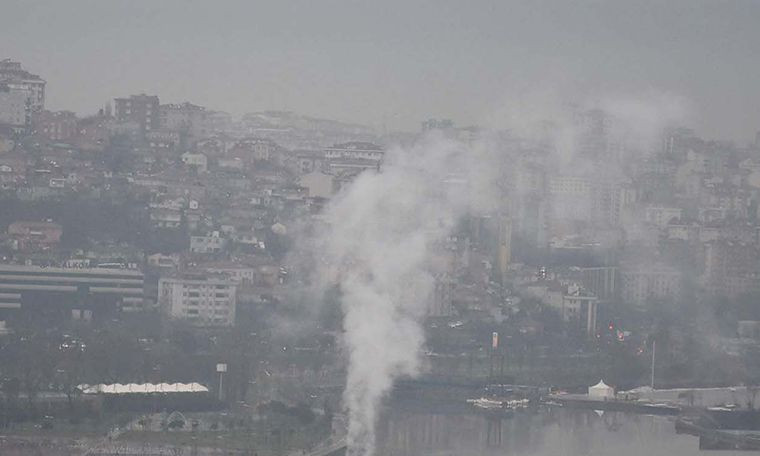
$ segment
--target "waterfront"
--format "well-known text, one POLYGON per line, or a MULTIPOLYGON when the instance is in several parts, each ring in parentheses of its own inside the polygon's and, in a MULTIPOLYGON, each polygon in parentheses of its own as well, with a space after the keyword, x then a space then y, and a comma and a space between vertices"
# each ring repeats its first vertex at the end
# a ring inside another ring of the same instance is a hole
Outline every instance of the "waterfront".
MULTIPOLYGON (((396 401, 386 412, 380 423, 378 438, 379 455, 388 456, 423 456, 427 455, 446 456, 490 455, 551 456, 612 455, 621 456, 656 455, 675 455, 680 456, 706 454, 699 447, 699 438, 675 432, 674 417, 638 415, 628 413, 546 407, 517 412, 510 416, 490 415, 467 409, 426 411, 417 404, 413 406, 396 401)), ((745 452, 721 451, 720 455, 748 454, 745 452)))

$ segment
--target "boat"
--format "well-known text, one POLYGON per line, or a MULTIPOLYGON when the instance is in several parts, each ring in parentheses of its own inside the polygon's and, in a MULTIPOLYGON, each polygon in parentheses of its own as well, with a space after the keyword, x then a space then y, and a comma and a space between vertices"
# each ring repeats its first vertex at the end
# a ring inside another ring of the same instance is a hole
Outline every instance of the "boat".
POLYGON ((467 402, 473 406, 485 410, 515 410, 529 407, 530 399, 513 399, 513 400, 497 398, 490 398, 482 397, 477 399, 468 399, 467 402))

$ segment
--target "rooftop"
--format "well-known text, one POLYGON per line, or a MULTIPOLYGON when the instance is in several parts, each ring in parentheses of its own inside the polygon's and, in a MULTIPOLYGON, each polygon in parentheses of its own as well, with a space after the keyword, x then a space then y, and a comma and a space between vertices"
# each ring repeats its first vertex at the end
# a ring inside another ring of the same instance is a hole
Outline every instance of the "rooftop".
POLYGON ((30 80, 43 81, 39 75, 33 74, 23 69, 20 62, 14 61, 8 58, 0 60, 0 79, 17 79, 30 80))
POLYGON ((382 151, 383 149, 379 146, 375 144, 368 142, 355 141, 338 144, 336 144, 331 147, 327 148, 327 150, 348 150, 371 151, 382 151))

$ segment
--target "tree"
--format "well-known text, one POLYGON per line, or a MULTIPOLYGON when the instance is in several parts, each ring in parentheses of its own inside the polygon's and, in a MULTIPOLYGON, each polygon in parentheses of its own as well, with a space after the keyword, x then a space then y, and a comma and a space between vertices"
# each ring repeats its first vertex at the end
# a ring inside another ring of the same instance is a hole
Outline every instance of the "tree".
POLYGON ((82 382, 84 371, 84 353, 86 346, 78 341, 72 344, 59 346, 59 350, 60 356, 56 371, 59 375, 59 383, 63 391, 67 397, 68 408, 70 413, 74 412, 74 398, 80 393, 79 386, 82 382))
POLYGON ((141 362, 142 352, 133 333, 129 333, 121 328, 110 328, 93 334, 84 358, 90 372, 96 382, 113 383, 117 382, 126 383, 131 379, 139 377, 141 362))
POLYGON ((216 357, 221 360, 228 360, 230 364, 230 371, 227 377, 227 390, 230 400, 245 400, 249 387, 249 383, 253 376, 253 369, 256 363, 258 353, 256 349, 258 341, 254 333, 241 326, 237 326, 229 332, 221 336, 216 348, 216 357))
POLYGON ((30 410, 34 410, 34 401, 38 393, 44 385, 52 380, 54 369, 54 349, 51 344, 42 333, 20 329, 17 333, 17 338, 10 347, 11 368, 14 376, 20 380, 21 390, 25 394, 30 410))
POLYGON ((11 421, 19 420, 19 411, 18 400, 21 388, 21 381, 16 377, 9 377, 4 379, 1 386, 4 398, 2 421, 2 427, 7 427, 11 421))

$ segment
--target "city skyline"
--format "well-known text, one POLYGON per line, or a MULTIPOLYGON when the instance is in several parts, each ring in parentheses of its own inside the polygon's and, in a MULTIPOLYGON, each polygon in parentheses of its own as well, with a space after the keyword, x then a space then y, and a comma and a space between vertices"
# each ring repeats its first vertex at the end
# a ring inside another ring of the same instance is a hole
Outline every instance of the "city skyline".
POLYGON ((26 68, 48 80, 47 103, 52 110, 67 109, 82 114, 94 113, 106 102, 131 93, 157 94, 166 102, 190 102, 238 115, 272 108, 395 130, 418 130, 420 122, 430 117, 452 118, 458 125, 483 124, 501 111, 525 101, 525 93, 559 92, 569 100, 609 96, 638 97, 641 93, 684 100, 689 112, 688 126, 712 138, 751 142, 760 126, 760 91, 755 90, 760 68, 760 31, 754 25, 760 15, 760 4, 749 2, 682 2, 625 4, 620 2, 557 3, 483 2, 467 7, 448 2, 379 5, 341 2, 276 4, 231 2, 218 6, 203 3, 139 2, 100 4, 83 0, 59 5, 12 1, 6 5, 0 28, 7 57, 24 62, 26 68))
POLYGON ((696 455, 706 450, 760 450, 760 90, 760 0, 479 0, 467 3, 450 0, 319 0, 160 0, 6 0, 0 8, 0 383, 0 455, 175 454, 370 456, 445 454, 581 456, 614 448, 617 454, 696 455))

